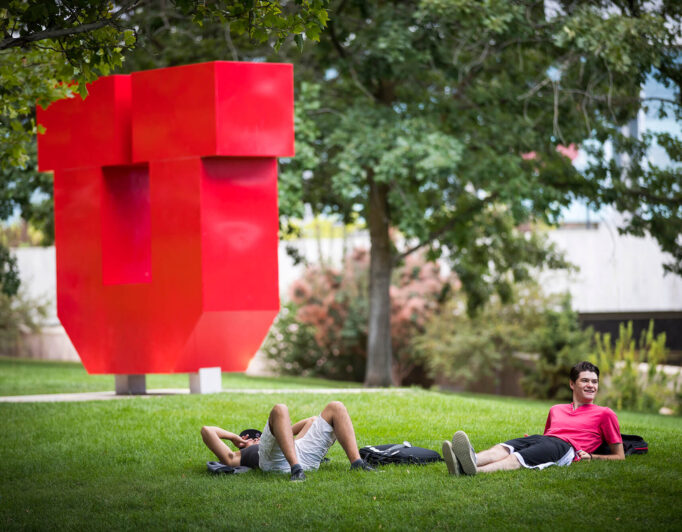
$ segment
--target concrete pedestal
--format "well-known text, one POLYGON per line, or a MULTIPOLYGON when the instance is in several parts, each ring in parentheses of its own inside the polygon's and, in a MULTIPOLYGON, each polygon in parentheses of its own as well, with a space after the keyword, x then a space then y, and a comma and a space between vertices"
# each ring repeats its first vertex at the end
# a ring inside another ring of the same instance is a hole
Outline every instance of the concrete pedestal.
POLYGON ((115 377, 115 391, 117 395, 144 395, 146 392, 146 375, 126 375, 128 374, 121 375, 117 374, 115 377))
POLYGON ((222 390, 222 376, 220 367, 213 367, 209 368, 200 368, 198 372, 189 374, 190 386, 190 393, 195 394, 202 394, 217 393, 222 390))

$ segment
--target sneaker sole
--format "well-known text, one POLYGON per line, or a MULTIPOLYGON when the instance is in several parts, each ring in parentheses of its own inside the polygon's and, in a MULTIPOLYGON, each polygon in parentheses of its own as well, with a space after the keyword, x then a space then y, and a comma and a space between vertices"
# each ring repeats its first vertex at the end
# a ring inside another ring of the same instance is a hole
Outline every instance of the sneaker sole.
POLYGON ((444 441, 442 445, 442 453, 448 469, 449 474, 451 475, 460 476, 460 471, 459 466, 450 441, 444 441))
POLYGON ((452 441, 453 452, 461 467, 463 473, 467 475, 476 475, 476 469, 475 454, 469 440, 468 436, 463 431, 459 431, 454 434, 452 441))

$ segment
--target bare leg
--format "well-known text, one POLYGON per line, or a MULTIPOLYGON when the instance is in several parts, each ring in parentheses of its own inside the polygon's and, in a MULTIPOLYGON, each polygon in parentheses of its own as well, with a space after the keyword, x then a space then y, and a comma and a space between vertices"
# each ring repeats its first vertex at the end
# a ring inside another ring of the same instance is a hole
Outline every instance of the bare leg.
POLYGON ((477 453, 477 466, 480 468, 489 464, 503 460, 508 457, 510 453, 509 449, 503 446, 498 444, 487 450, 477 453))
POLYGON ((348 412, 344 404, 337 401, 329 403, 323 410, 321 414, 322 418, 332 426, 337 439, 339 443, 344 450, 350 462, 352 463, 361 458, 358 449, 353 425, 348 412))
POLYGON ((488 464, 483 466, 477 467, 477 472, 483 472, 487 473, 504 470, 513 470, 518 469, 522 467, 516 456, 512 454, 508 454, 506 458, 488 464))
POLYGON ((292 428, 289 412, 287 406, 283 404, 278 404, 273 407, 270 413, 268 421, 270 429, 275 438, 287 461, 291 467, 299 463, 296 453, 292 428))

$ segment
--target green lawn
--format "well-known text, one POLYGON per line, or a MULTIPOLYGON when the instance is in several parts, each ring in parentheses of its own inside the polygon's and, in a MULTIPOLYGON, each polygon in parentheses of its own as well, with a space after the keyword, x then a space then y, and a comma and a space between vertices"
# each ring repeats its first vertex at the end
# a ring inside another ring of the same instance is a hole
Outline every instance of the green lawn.
MULTIPOLYGON (((110 375, 88 375, 80 362, 59 362, 22 359, 0 356, 0 396, 109 391, 114 391, 114 377, 110 375)), ((223 373, 221 386, 225 389, 248 388, 252 389, 275 388, 300 388, 359 387, 357 383, 341 382, 310 378, 277 377, 277 378, 247 376, 241 373, 223 373)), ((187 374, 164 375, 146 375, 146 389, 181 388, 189 389, 189 378, 187 374)))
POLYGON ((678 449, 682 431, 682 419, 619 411, 623 432, 643 435, 650 443, 649 455, 632 457, 621 463, 593 462, 536 472, 527 470, 461 478, 447 476, 444 463, 422 466, 386 466, 378 473, 349 472, 347 462, 338 444, 330 452, 331 462, 309 474, 306 483, 289 483, 287 476, 254 472, 238 476, 212 477, 205 472, 205 462, 214 458, 202 443, 198 432, 202 424, 217 424, 233 430, 262 426, 273 403, 287 402, 295 418, 317 413, 329 400, 342 399, 353 416, 360 445, 409 441, 416 445, 440 450, 441 442, 459 428, 468 431, 475 447, 482 448, 508 438, 542 430, 549 402, 455 394, 412 389, 361 394, 347 393, 337 395, 284 393, 271 395, 223 394, 125 398, 121 400, 72 403, 0 403, 2 426, 0 433, 0 529, 113 530, 221 529, 394 530, 473 529, 570 530, 581 529, 681 530, 682 458, 678 449))

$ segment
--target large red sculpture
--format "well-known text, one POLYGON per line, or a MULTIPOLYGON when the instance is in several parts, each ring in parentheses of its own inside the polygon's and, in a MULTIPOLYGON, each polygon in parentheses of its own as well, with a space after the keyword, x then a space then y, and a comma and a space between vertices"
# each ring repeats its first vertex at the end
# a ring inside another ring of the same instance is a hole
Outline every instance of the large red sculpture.
POLYGON ((54 170, 55 233, 57 260, 57 308, 59 317, 89 373, 126 374, 196 372, 199 368, 220 366, 224 371, 243 371, 258 348, 279 309, 278 282, 277 156, 293 156, 293 65, 214 62, 104 77, 89 85, 89 97, 57 101, 46 110, 38 109, 38 122, 47 128, 38 140, 39 170, 54 170))

